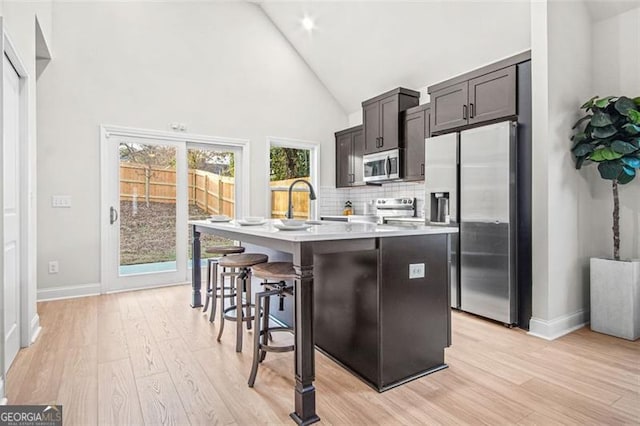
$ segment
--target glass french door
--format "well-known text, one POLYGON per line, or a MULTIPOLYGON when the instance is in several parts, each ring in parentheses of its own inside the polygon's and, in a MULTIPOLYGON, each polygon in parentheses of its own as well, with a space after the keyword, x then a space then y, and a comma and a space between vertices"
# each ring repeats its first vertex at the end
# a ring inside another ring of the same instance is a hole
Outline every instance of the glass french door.
MULTIPOLYGON (((103 153, 107 159, 103 163, 103 189, 106 193, 103 199, 103 234, 105 251, 103 258, 103 292, 112 292, 186 282, 190 279, 191 258, 190 229, 188 219, 204 219, 213 215, 224 215, 234 219, 236 210, 236 172, 239 148, 231 146, 141 137, 113 136, 104 140, 103 153)), ((218 237, 207 235, 201 238, 202 247, 231 243, 218 237)))
POLYGON ((186 281, 187 271, 186 263, 187 241, 186 223, 187 193, 186 169, 182 165, 186 163, 185 143, 180 142, 119 137, 108 142, 109 168, 108 172, 111 189, 108 205, 102 207, 108 214, 109 237, 110 241, 108 253, 105 254, 107 273, 106 291, 114 291, 140 288, 186 281))
MULTIPOLYGON (((226 216, 230 219, 236 218, 236 183, 237 149, 216 145, 187 143, 188 187, 188 212, 189 220, 201 220, 213 216, 226 216)), ((218 236, 202 233, 201 238, 202 253, 201 251, 202 266, 206 266, 206 259, 215 255, 205 252, 207 247, 218 245, 230 245, 234 242, 218 236)), ((192 256, 191 243, 188 247, 189 254, 188 267, 192 266, 192 256)), ((187 226, 189 243, 191 240, 191 228, 187 226)))

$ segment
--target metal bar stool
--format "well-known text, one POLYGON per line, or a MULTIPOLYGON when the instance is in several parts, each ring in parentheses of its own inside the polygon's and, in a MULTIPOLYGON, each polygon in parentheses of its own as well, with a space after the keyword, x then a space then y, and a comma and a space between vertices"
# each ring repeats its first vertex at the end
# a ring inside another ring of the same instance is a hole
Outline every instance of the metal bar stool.
POLYGON ((224 328, 225 320, 236 321, 236 352, 242 352, 242 326, 243 322, 247 322, 247 329, 251 329, 251 322, 255 317, 250 313, 255 306, 251 302, 251 267, 268 261, 268 256, 263 254, 246 253, 226 256, 219 259, 218 264, 224 268, 229 268, 233 270, 220 274, 223 278, 227 276, 232 278, 232 288, 236 296, 236 304, 225 308, 224 306, 226 286, 222 288, 221 304, 220 327, 217 341, 220 341, 224 328), (246 294, 246 301, 244 304, 242 299, 243 289, 246 294), (235 311, 235 316, 230 314, 235 311), (243 307, 245 311, 243 314, 243 307))
POLYGON ((293 286, 287 286, 286 281, 295 279, 296 275, 292 263, 288 262, 270 262, 253 266, 253 275, 264 280, 262 284, 266 290, 256 294, 255 299, 255 320, 254 347, 252 368, 248 382, 249 387, 253 387, 255 382, 259 365, 265 358, 267 352, 289 352, 294 350, 294 345, 278 346, 268 344, 272 332, 294 332, 293 328, 280 326, 270 327, 269 324, 270 298, 276 295, 279 299, 279 310, 283 311, 284 303, 284 298, 288 295, 293 295, 293 286), (260 315, 262 315, 262 326, 260 326, 260 315))
MULTIPOLYGON (((203 309, 203 313, 207 311, 210 301, 212 301, 212 308, 209 321, 214 322, 217 304, 217 300, 219 297, 223 297, 224 293, 221 288, 224 286, 224 278, 221 286, 218 286, 218 268, 219 258, 224 257, 230 254, 239 254, 244 252, 246 248, 239 246, 232 246, 216 246, 210 247, 205 250, 207 253, 215 255, 216 257, 207 259, 207 272, 206 295, 205 305, 203 309)), ((228 294, 224 297, 230 298, 235 296, 235 294, 228 294)), ((222 268, 222 272, 226 272, 226 268, 222 268)))

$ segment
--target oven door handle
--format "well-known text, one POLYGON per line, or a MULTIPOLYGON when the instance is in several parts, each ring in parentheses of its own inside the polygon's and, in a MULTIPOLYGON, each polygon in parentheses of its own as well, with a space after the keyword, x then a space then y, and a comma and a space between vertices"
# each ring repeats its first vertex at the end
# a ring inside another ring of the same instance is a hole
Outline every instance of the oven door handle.
POLYGON ((386 159, 385 167, 386 169, 386 174, 387 178, 390 178, 391 170, 391 160, 389 156, 387 156, 386 159))

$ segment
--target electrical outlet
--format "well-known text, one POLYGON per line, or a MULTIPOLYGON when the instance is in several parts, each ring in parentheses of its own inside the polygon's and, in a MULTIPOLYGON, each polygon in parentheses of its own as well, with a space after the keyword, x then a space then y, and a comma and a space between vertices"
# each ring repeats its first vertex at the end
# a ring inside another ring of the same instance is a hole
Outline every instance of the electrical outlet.
POLYGON ((58 261, 50 261, 48 264, 48 273, 51 274, 57 274, 59 271, 59 265, 58 261))
POLYGON ((424 263, 420 263, 418 264, 410 264, 409 267, 409 279, 425 278, 425 265, 424 263))
POLYGON ((70 208, 71 206, 71 196, 67 195, 56 195, 52 196, 52 207, 57 208, 70 208))

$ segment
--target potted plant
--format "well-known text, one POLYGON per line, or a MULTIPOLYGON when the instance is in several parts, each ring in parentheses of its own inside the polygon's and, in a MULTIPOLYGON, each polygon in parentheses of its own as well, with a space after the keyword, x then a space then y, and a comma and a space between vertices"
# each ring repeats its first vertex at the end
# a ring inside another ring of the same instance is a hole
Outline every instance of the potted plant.
POLYGON ((613 197, 613 259, 591 258, 591 330, 633 340, 640 338, 640 261, 620 260, 619 187, 633 181, 640 168, 640 97, 630 98, 625 96, 600 98, 596 96, 580 107, 586 113, 573 127, 574 132, 572 152, 575 158, 577 170, 587 163, 596 163, 601 177, 611 182, 613 197))

